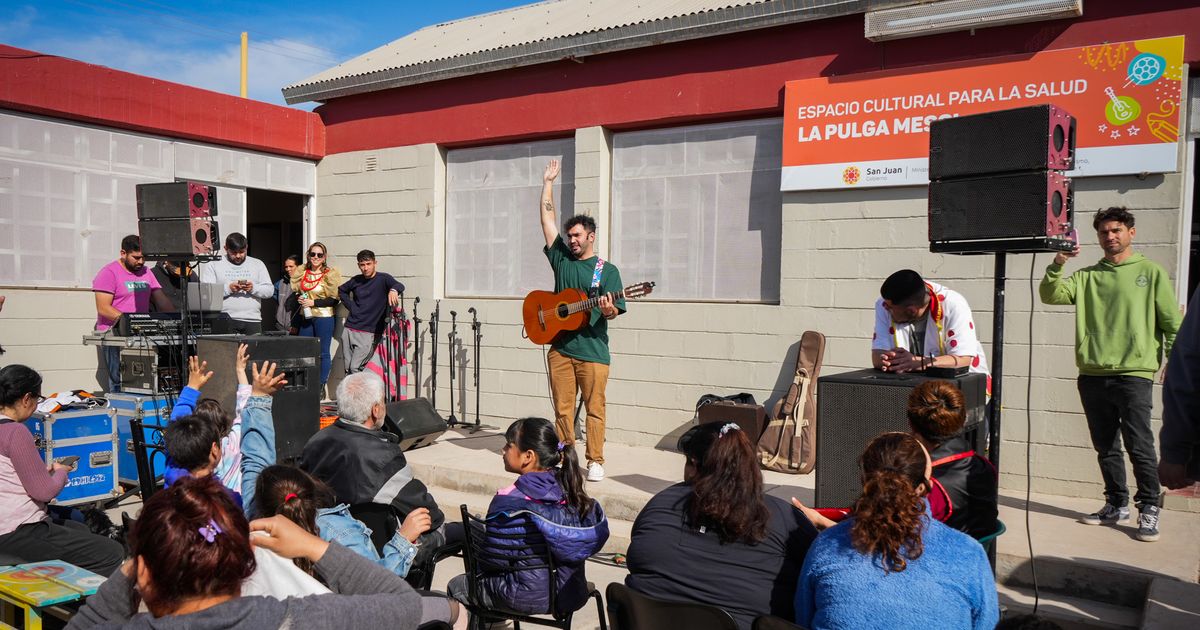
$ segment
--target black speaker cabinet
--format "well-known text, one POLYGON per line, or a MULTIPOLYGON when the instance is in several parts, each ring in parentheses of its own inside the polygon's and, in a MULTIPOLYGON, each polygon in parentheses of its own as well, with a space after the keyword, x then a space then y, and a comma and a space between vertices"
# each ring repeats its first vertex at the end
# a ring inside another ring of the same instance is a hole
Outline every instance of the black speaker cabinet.
POLYGON ((952 379, 936 379, 912 373, 898 374, 867 369, 840 374, 820 377, 816 428, 815 507, 845 508, 851 506, 858 497, 861 487, 858 459, 866 445, 876 436, 885 432, 910 430, 906 414, 907 399, 913 388, 928 380, 950 380, 963 391, 967 412, 964 430, 977 452, 982 452, 986 438, 986 375, 971 373, 952 379))
MULTIPOLYGON (((197 354, 215 374, 202 389, 202 397, 216 399, 230 414, 234 410, 237 382, 234 368, 238 343, 247 343, 250 362, 257 363, 272 362, 278 364, 276 370, 286 375, 287 385, 274 396, 272 412, 276 434, 277 461, 285 462, 299 455, 308 439, 319 430, 319 410, 321 394, 320 371, 320 341, 314 337, 270 335, 214 335, 198 337, 197 354)), ((248 381, 252 382, 252 369, 247 367, 248 381)))
POLYGON ((217 216, 217 196, 215 187, 193 182, 173 182, 169 183, 139 184, 135 186, 138 220, 185 219, 191 218, 206 219, 217 216))
POLYGON ((387 414, 385 422, 385 429, 400 436, 400 447, 405 451, 431 444, 448 429, 447 423, 433 407, 428 398, 417 398, 393 402, 387 404, 387 414))
POLYGON ((138 225, 144 257, 148 260, 191 260, 199 258, 210 258, 219 255, 220 249, 217 220, 208 218, 182 218, 174 219, 139 220, 138 225))
POLYGON ((929 238, 930 242, 1009 239, 1040 237, 1069 241, 1074 221, 1073 181, 1060 173, 1049 171, 1032 172, 930 182, 928 196, 928 216, 929 238))
POLYGON ((930 126, 929 176, 932 180, 1030 170, 1071 170, 1074 166, 1076 124, 1074 117, 1055 105, 1038 105, 933 121, 930 126))

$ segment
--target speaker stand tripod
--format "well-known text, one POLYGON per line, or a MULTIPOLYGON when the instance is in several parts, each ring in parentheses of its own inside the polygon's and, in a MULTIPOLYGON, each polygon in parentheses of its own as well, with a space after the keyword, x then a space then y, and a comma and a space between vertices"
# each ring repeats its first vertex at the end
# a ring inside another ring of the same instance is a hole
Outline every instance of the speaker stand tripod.
POLYGON ((437 331, 440 314, 440 300, 435 300, 435 309, 431 312, 428 324, 432 348, 431 347, 430 370, 431 379, 430 396, 430 401, 435 410, 436 408, 437 368, 437 352, 438 348, 437 337, 437 331))
POLYGON ((420 397, 421 349, 421 338, 420 325, 422 321, 418 316, 417 309, 421 298, 418 296, 414 298, 413 313, 413 387, 414 397, 420 397))

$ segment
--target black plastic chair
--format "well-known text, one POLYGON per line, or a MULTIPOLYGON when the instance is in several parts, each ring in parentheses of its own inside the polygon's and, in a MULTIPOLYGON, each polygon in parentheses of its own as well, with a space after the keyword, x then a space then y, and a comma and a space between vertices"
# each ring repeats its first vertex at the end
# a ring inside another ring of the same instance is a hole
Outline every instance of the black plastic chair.
POLYGON ((131 438, 135 462, 137 469, 139 488, 143 505, 164 484, 163 474, 166 471, 153 471, 152 453, 159 452, 166 453, 162 433, 166 426, 155 424, 144 424, 140 418, 130 418, 131 438), (145 436, 145 430, 151 430, 152 443, 147 442, 145 436))
MULTIPOLYGON (((470 514, 465 503, 460 508, 464 530, 463 554, 470 602, 484 601, 482 594, 482 578, 487 575, 533 571, 547 571, 549 575, 549 609, 546 614, 551 618, 521 613, 496 607, 486 608, 470 603, 464 604, 471 615, 471 629, 484 630, 488 623, 511 620, 517 630, 522 622, 569 630, 572 622, 573 611, 562 616, 553 615, 557 598, 557 570, 547 544, 543 541, 528 545, 519 543, 529 534, 503 534, 492 532, 490 536, 514 542, 504 548, 506 553, 498 553, 488 545, 485 536, 486 522, 470 514)), ((587 596, 596 600, 600 629, 607 630, 603 597, 590 581, 587 596)))
POLYGON ((798 625, 779 617, 768 615, 763 615, 755 619, 752 625, 752 630, 807 630, 802 626, 798 625))
POLYGON ((707 630, 739 630, 732 616, 725 610, 715 606, 691 602, 678 602, 655 599, 637 592, 620 583, 609 583, 606 591, 609 619, 612 630, 656 630, 664 628, 703 628, 707 630))

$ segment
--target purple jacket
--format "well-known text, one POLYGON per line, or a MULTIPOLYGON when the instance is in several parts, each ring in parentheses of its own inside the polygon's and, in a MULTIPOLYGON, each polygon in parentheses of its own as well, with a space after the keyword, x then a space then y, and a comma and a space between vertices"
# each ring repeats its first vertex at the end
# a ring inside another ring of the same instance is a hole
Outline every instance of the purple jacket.
MULTIPOLYGON (((609 537, 608 521, 597 501, 590 513, 582 517, 565 503, 563 491, 553 471, 522 474, 511 487, 500 490, 492 500, 487 517, 488 533, 525 534, 516 544, 535 544, 546 541, 558 572, 556 605, 554 611, 549 610, 549 575, 547 570, 518 571, 488 575, 484 565, 484 584, 496 603, 513 611, 531 614, 543 614, 549 612, 561 616, 578 609, 587 601, 587 591, 584 564, 587 558, 600 550, 609 537)), ((504 547, 514 544, 513 540, 487 535, 487 546, 502 554, 504 547)))

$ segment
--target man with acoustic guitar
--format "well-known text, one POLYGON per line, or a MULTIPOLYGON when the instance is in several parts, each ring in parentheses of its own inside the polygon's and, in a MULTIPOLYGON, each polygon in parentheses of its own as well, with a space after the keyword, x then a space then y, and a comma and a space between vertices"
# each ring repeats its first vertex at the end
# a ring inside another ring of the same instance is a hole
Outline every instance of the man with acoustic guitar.
POLYGON ((556 337, 548 353, 548 367, 559 439, 568 448, 574 448, 575 392, 581 393, 587 411, 586 438, 587 480, 595 482, 604 479, 605 393, 611 359, 608 344, 608 322, 626 310, 623 296, 614 300, 610 294, 620 295, 622 288, 620 274, 616 266, 595 255, 596 223, 587 215, 576 215, 565 221, 566 239, 560 234, 552 196, 553 182, 560 173, 560 162, 552 159, 544 170, 542 198, 539 211, 546 244, 544 250, 555 276, 555 293, 570 288, 579 289, 598 299, 596 308, 591 309, 587 323, 579 329, 565 332, 556 337))

